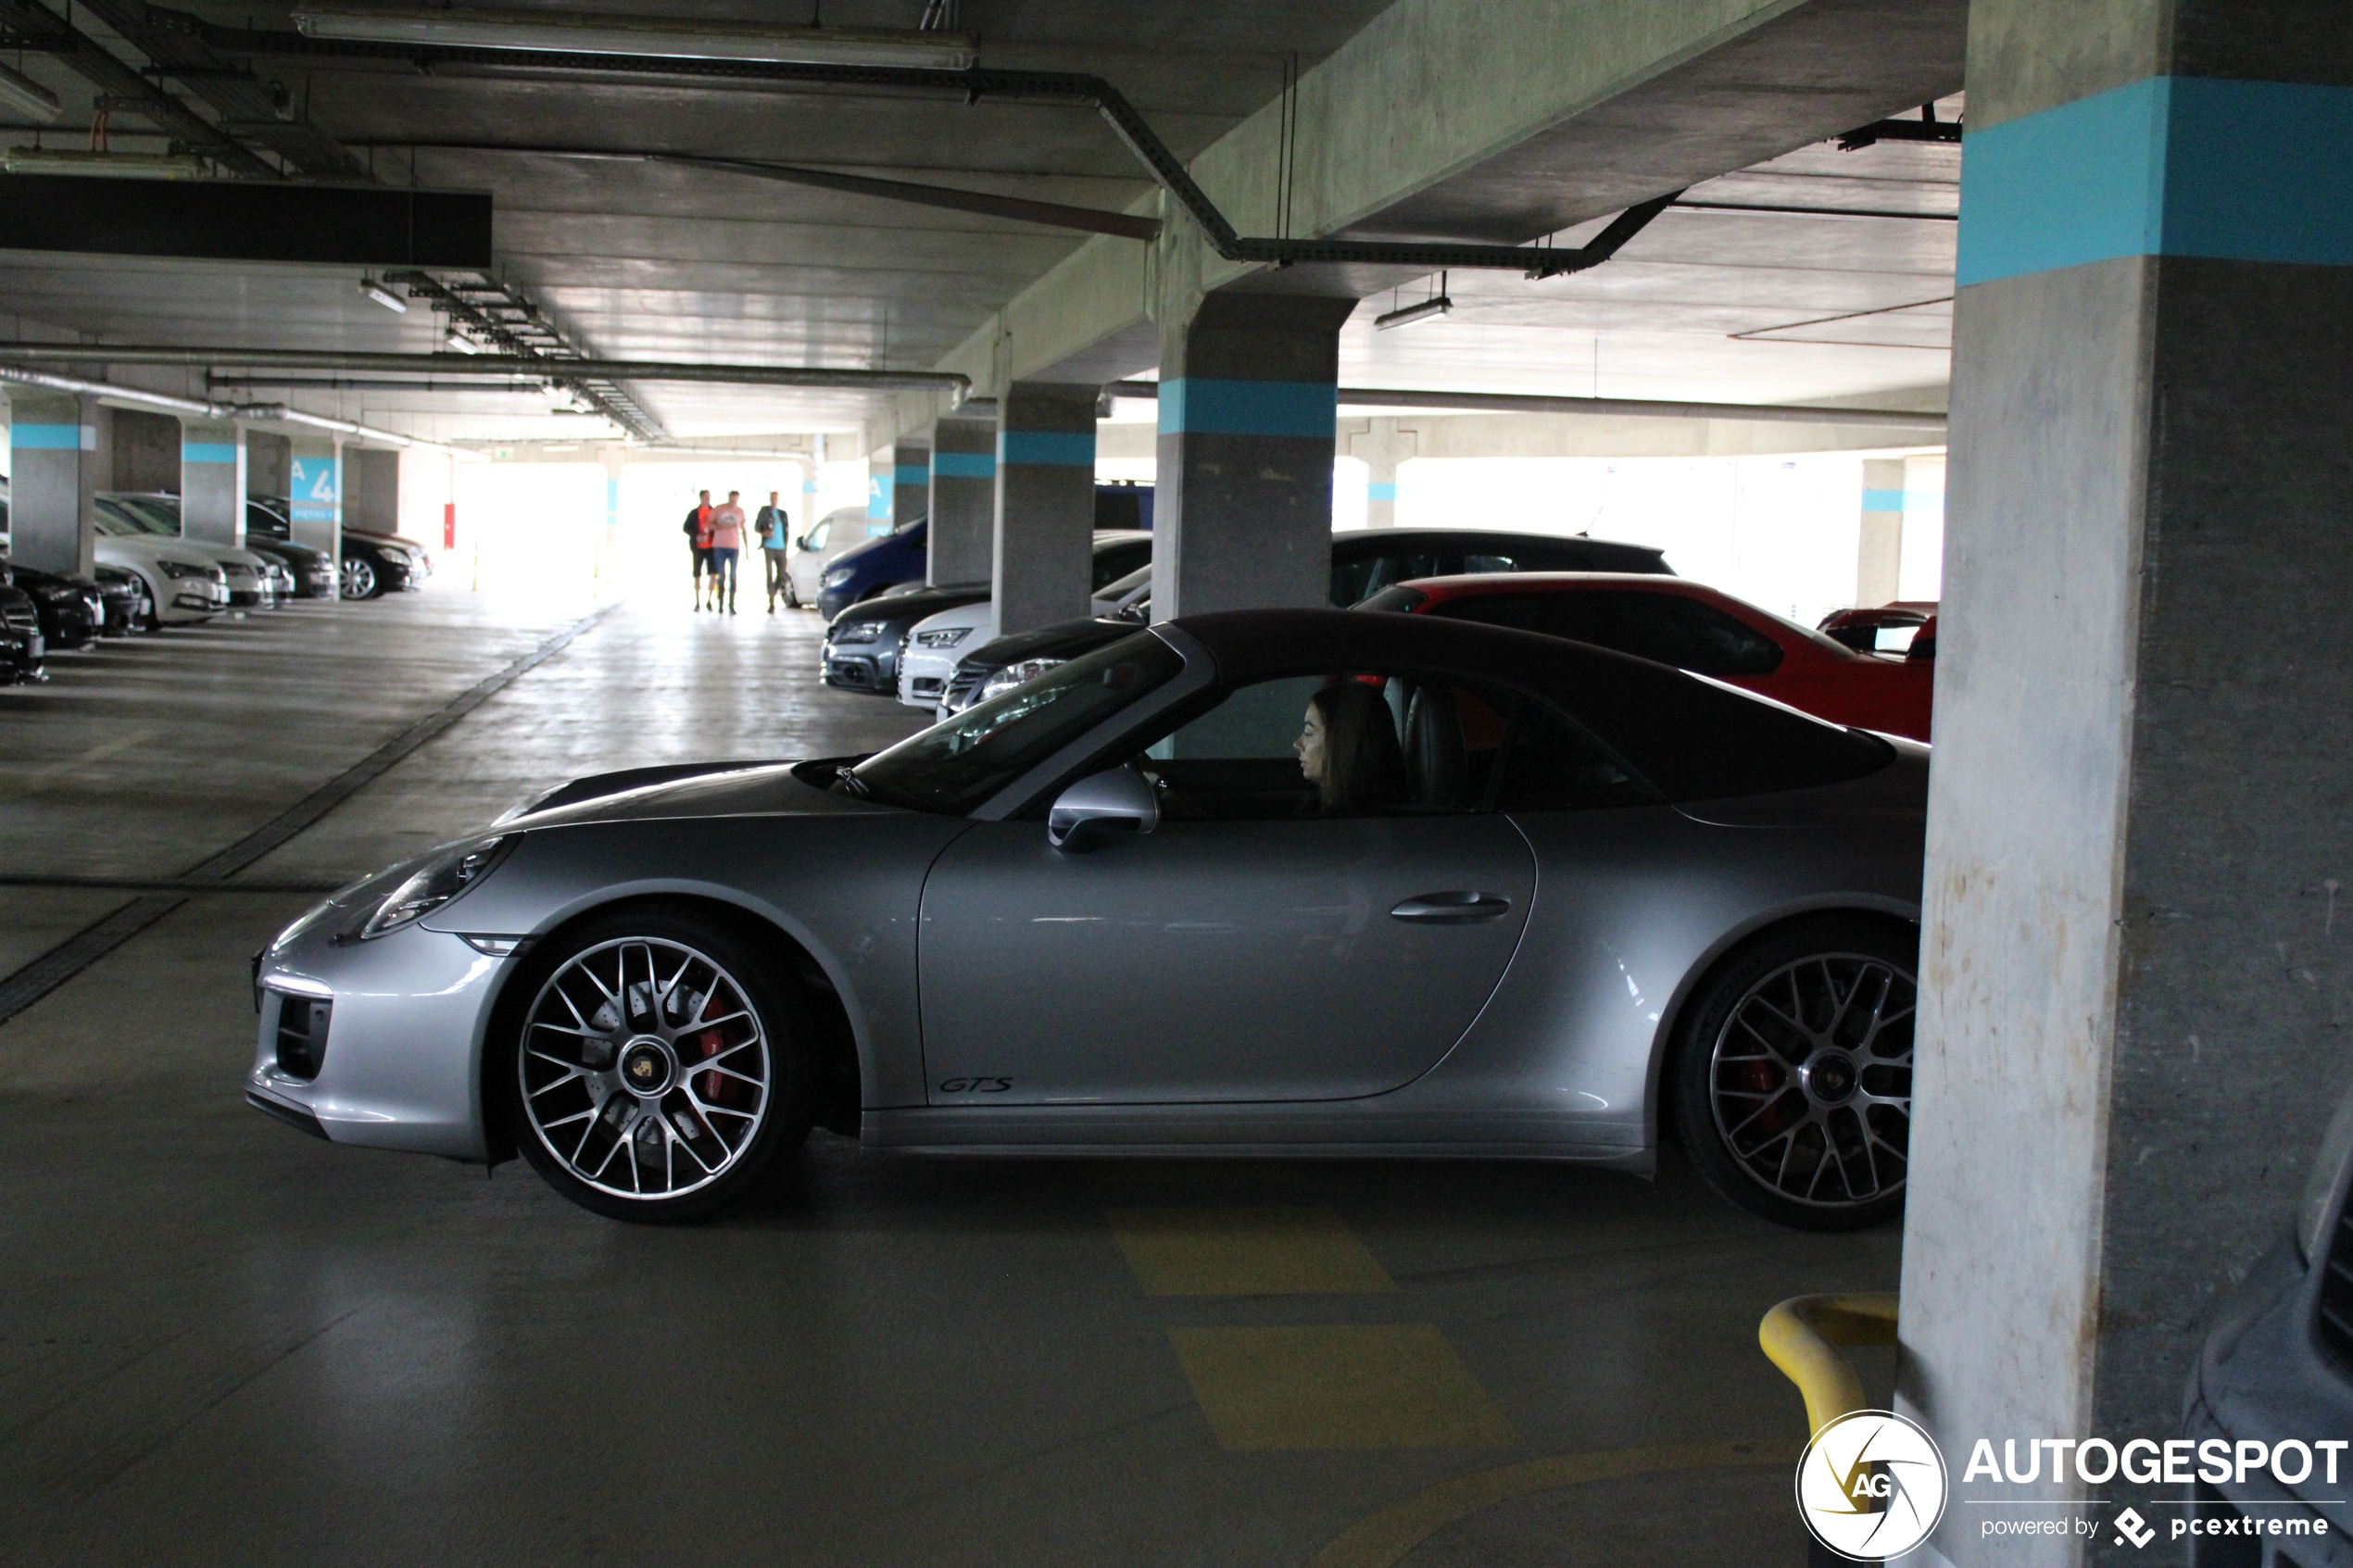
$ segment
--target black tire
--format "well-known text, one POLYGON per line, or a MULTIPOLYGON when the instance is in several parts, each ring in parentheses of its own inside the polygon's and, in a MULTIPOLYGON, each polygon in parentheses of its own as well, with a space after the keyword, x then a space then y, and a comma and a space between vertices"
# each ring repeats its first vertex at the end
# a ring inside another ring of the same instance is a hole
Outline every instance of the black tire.
POLYGON ((1709 1185, 1733 1204, 1793 1229, 1855 1230, 1886 1221, 1902 1211, 1907 1159, 1918 957, 1918 930, 1864 917, 1825 915, 1784 925, 1734 950, 1701 983, 1678 1026, 1669 1064, 1670 1110, 1682 1146, 1709 1185))
POLYGON ((678 1223, 704 1218, 742 1194, 806 1141, 823 1075, 809 1010, 774 955, 737 923, 700 908, 650 904, 625 907, 585 922, 533 953, 510 985, 513 1007, 490 1073, 508 1108, 515 1143, 543 1178, 571 1200, 607 1217, 640 1223, 678 1223))

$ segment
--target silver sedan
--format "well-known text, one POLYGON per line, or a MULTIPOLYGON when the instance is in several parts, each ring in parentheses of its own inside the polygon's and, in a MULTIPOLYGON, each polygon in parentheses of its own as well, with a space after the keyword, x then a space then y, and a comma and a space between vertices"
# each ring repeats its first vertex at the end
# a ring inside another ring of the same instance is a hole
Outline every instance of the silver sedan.
POLYGON ((496 1162, 521 1153, 565 1196, 621 1219, 687 1219, 725 1203, 822 1125, 881 1147, 956 1152, 1540 1158, 1648 1173, 1668 1136, 1728 1199, 1789 1225, 1843 1229, 1894 1214, 1905 1185, 1927 748, 1831 725, 1701 678, 1579 644, 1468 623, 1301 609, 1193 617, 1139 632, 871 757, 640 770, 571 783, 483 833, 344 889, 286 929, 258 960, 259 1047, 245 1090, 255 1107, 333 1142, 496 1162))

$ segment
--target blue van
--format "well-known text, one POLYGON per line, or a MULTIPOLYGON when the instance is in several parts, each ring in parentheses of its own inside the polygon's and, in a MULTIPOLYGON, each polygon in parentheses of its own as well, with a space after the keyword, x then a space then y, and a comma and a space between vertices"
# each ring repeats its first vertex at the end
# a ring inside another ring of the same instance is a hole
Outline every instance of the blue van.
POLYGON ((837 556, 822 575, 818 608, 827 623, 842 610, 899 583, 923 581, 926 575, 926 521, 919 519, 888 533, 858 546, 837 556))

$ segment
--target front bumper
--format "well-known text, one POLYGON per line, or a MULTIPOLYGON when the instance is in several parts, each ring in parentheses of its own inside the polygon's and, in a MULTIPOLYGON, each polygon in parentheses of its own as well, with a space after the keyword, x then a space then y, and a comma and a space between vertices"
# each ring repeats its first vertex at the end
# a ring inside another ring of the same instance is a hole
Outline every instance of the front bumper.
POLYGON ((901 704, 932 712, 942 702, 956 668, 956 659, 951 649, 927 649, 911 644, 901 652, 895 695, 901 704))
POLYGON ((482 1051, 501 972, 514 958, 482 953, 460 936, 410 925, 372 940, 338 945, 331 935, 348 908, 384 891, 373 884, 281 951, 262 957, 256 973, 259 1013, 256 1057, 244 1086, 250 1104, 333 1143, 433 1154, 477 1163, 489 1158, 482 1100, 482 1051), (316 1052, 315 1072, 306 1077, 301 1061, 282 1060, 281 1032, 292 1005, 326 1002, 323 1035, 305 1047, 316 1052))
POLYGON ((837 688, 887 696, 894 694, 896 657, 890 643, 878 640, 873 643, 846 645, 838 647, 829 642, 823 648, 821 669, 825 684, 837 688))

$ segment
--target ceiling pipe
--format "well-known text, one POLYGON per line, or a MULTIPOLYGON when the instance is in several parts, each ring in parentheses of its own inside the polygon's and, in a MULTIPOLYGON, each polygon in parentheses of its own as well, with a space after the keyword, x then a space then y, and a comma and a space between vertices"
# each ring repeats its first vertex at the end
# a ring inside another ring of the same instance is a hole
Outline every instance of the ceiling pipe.
POLYGON ((1094 109, 1157 182, 1202 229, 1204 238, 1223 259, 1285 267, 1305 263, 1410 268, 1429 273, 1447 269, 1517 270, 1532 280, 1565 275, 1599 266, 1682 193, 1680 189, 1627 208, 1593 241, 1579 247, 1242 236, 1203 192, 1184 164, 1118 90, 1102 78, 1082 73, 692 58, 665 56, 357 42, 314 38, 285 30, 233 27, 189 19, 210 47, 225 54, 253 57, 365 58, 427 72, 443 64, 501 71, 657 75, 713 82, 826 86, 963 99, 1046 103, 1094 109))
MULTIPOLYGON (((1934 430, 1944 430, 1948 416, 1940 411, 1832 408, 1808 405, 1770 405, 1339 387, 1336 401, 1344 406, 1510 413, 1545 413, 1729 420, 1934 430)), ((1151 381, 1126 381, 1109 383, 1104 390, 1114 397, 1156 399, 1159 385, 1151 381)))
POLYGON ((0 384, 21 384, 92 397, 105 401, 211 420, 298 423, 394 445, 460 454, 457 448, 371 426, 305 413, 282 404, 222 404, 171 396, 135 388, 0 365, 0 384))
POLYGON ((391 373, 462 373, 729 384, 866 392, 927 390, 944 393, 959 403, 970 389, 970 379, 960 373, 580 358, 553 359, 533 357, 486 354, 371 352, 0 342, 0 360, 19 360, 193 367, 240 366, 249 369, 391 373))

